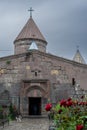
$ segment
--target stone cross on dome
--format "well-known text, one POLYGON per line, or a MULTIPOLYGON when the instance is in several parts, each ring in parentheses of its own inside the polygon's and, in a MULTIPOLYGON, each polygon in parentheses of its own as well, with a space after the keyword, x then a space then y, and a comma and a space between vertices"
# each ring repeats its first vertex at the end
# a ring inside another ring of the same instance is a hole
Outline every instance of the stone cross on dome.
POLYGON ((30 18, 32 18, 32 12, 34 11, 31 6, 30 9, 27 11, 30 11, 30 18))

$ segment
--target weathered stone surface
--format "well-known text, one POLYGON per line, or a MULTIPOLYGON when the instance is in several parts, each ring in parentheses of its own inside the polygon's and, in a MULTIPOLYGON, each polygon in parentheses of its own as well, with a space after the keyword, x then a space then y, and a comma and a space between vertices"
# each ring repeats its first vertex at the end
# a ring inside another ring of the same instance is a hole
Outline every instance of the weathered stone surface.
MULTIPOLYGON (((82 89, 86 89, 87 79, 86 81, 87 73, 87 65, 80 64, 73 61, 68 60, 49 54, 41 52, 34 50, 33 50, 26 53, 10 56, 4 58, 0 58, 0 86, 2 93, 4 90, 8 90, 10 94, 10 97, 24 97, 29 98, 29 96, 35 97, 35 95, 38 96, 38 92, 40 93, 39 97, 41 97, 41 99, 46 98, 46 102, 45 103, 49 100, 54 103, 59 99, 66 97, 72 96, 75 92, 73 92, 72 85, 72 80, 74 77, 76 84, 78 83, 82 89), (12 61, 8 64, 7 65, 7 61, 12 61)), ((21 108, 24 112, 24 113, 28 113, 29 101, 27 101, 27 103, 20 104, 21 108), (27 104, 27 108, 26 106, 27 104)), ((41 105, 42 110, 43 112, 44 106, 43 101, 41 105)), ((15 104, 16 106, 16 102, 14 102, 15 104)))

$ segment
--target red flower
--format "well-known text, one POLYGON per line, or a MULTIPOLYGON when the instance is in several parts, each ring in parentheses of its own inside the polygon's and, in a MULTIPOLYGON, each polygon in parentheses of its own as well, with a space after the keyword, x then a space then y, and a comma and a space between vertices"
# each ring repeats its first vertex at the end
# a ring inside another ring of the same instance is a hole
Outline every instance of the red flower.
POLYGON ((83 125, 77 125, 76 128, 76 130, 83 130, 83 125))
POLYGON ((66 100, 61 100, 60 102, 60 106, 64 106, 65 108, 66 104, 66 100))
POLYGON ((68 98, 67 101, 71 101, 72 99, 73 98, 68 98))
POLYGON ((73 102, 71 100, 66 102, 67 107, 74 105, 73 104, 73 102))
POLYGON ((50 111, 52 107, 52 104, 48 103, 47 105, 46 103, 45 109, 46 111, 50 111))
POLYGON ((61 100, 60 102, 60 106, 62 106, 66 107, 67 106, 68 107, 72 105, 73 105, 72 99, 70 97, 67 101, 65 100, 61 100))
POLYGON ((60 115, 62 111, 62 109, 59 109, 58 112, 60 115))
POLYGON ((85 105, 85 102, 80 102, 79 105, 85 105))

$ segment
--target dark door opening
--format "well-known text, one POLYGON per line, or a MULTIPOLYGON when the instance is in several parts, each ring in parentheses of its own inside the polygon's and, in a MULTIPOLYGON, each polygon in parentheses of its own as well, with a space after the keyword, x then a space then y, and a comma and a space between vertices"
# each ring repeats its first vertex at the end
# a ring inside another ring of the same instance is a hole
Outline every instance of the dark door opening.
POLYGON ((29 115, 41 115, 41 97, 29 97, 29 115))

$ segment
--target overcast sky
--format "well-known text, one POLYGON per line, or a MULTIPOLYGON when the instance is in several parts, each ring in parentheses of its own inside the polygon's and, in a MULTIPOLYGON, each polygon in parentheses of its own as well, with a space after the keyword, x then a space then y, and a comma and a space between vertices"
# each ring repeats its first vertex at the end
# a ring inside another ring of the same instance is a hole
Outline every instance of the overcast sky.
POLYGON ((79 47, 79 49, 87 64, 87 0, 0 0, 0 57, 8 55, 14 54, 14 47, 13 42, 29 18, 30 16, 28 10, 31 6, 34 10, 33 14, 33 18, 37 25, 47 41, 48 42, 47 49, 48 52, 58 56, 63 57, 68 59, 72 59, 76 51, 77 44, 79 47), (10 50, 8 51, 3 51, 5 50, 10 50))

